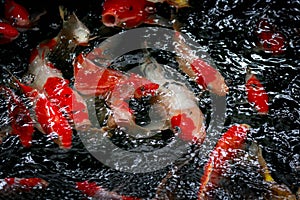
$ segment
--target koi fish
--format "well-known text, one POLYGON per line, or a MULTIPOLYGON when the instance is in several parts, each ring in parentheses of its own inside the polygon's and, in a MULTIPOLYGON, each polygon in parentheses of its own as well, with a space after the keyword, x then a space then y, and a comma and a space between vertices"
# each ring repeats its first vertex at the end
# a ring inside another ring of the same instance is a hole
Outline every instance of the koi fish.
POLYGON ((0 22, 0 44, 6 44, 11 42, 17 38, 18 38, 19 34, 18 30, 16 28, 5 22, 0 22))
POLYGON ((79 95, 77 91, 73 90, 69 85, 69 81, 66 79, 64 79, 62 74, 53 64, 37 55, 32 61, 29 65, 28 73, 34 76, 33 81, 28 85, 44 93, 49 101, 60 109, 61 112, 69 119, 69 123, 73 123, 74 127, 78 129, 90 127, 91 123, 88 117, 88 111, 86 103, 83 98, 79 95))
POLYGON ((133 114, 126 101, 137 96, 147 95, 152 93, 158 85, 136 74, 128 74, 115 70, 96 65, 90 58, 94 58, 95 55, 90 54, 85 57, 83 54, 79 54, 74 63, 74 75, 75 79, 74 88, 80 93, 87 96, 100 96, 106 99, 108 104, 112 110, 113 117, 110 117, 110 122, 111 126, 106 128, 114 128, 118 126, 122 127, 131 132, 131 134, 136 133, 144 133, 139 135, 145 136, 149 131, 140 126, 136 125, 133 114))
POLYGON ((250 69, 247 69, 246 80, 246 84, 245 84, 248 101, 249 103, 253 104, 255 108, 258 112, 259 114, 264 115, 268 114, 269 111, 268 98, 269 100, 268 95, 263 86, 257 77, 253 74, 252 74, 250 69))
POLYGON ((283 54, 286 49, 286 40, 285 36, 281 33, 273 29, 275 29, 275 28, 265 20, 261 20, 258 25, 258 29, 256 33, 258 36, 259 40, 259 44, 263 50, 267 53, 271 53, 275 55, 278 54, 283 54))
MULTIPOLYGON (((54 51, 66 51, 70 50, 69 48, 73 49, 78 45, 86 44, 89 40, 89 31, 83 23, 79 21, 74 12, 67 21, 64 21, 63 27, 59 34, 51 40, 40 43, 33 51, 29 60, 30 64, 29 65, 28 74, 33 75, 34 79, 30 84, 30 86, 44 93, 51 103, 60 108, 64 115, 66 116, 76 129, 85 129, 91 125, 91 123, 88 117, 88 112, 86 103, 82 97, 74 89, 69 86, 69 81, 63 78, 62 72, 53 65, 49 60, 49 56, 54 56, 57 52, 54 51), (66 49, 61 49, 63 42, 67 43, 66 49), (62 41, 61 38, 67 39, 69 41, 62 41)), ((62 8, 60 7, 61 16, 63 17, 62 8)))
POLYGON ((203 88, 208 90, 220 96, 224 96, 228 93, 229 89, 225 82, 224 78, 219 71, 203 60, 193 53, 190 47, 186 44, 185 44, 183 36, 178 32, 174 35, 174 39, 177 44, 175 50, 178 55, 177 58, 177 62, 179 63, 179 67, 188 75, 195 80, 195 82, 202 86, 203 88))
POLYGON ((140 25, 144 23, 153 23, 154 21, 151 17, 151 16, 155 11, 154 3, 150 2, 146 0, 138 0, 140 1, 132 0, 105 0, 103 4, 102 19, 103 24, 106 26, 111 27, 115 27, 132 28, 140 25))
POLYGON ((198 199, 200 200, 205 199, 206 195, 205 193, 211 190, 218 185, 218 181, 225 166, 227 161, 235 157, 239 149, 241 149, 246 139, 250 126, 246 124, 237 124, 239 125, 234 125, 229 128, 222 136, 218 141, 216 145, 211 153, 208 161, 205 166, 203 175, 201 179, 201 183, 198 194, 198 199))
POLYGON ((187 87, 184 83, 184 78, 175 70, 165 65, 161 65, 151 58, 140 67, 144 74, 146 78, 160 86, 157 90, 158 95, 157 96, 159 104, 162 104, 167 111, 168 118, 169 124, 169 128, 179 135, 178 136, 182 139, 186 141, 196 141, 202 143, 206 135, 204 121, 204 116, 199 107, 195 96, 187 87), (172 74, 175 74, 177 79, 181 76, 181 81, 176 81, 166 77, 165 75, 168 71, 172 71, 172 74))
POLYGON ((0 91, 3 92, 8 99, 8 106, 9 116, 11 120, 11 135, 17 135, 19 138, 21 142, 24 147, 29 147, 31 144, 32 140, 32 136, 34 132, 34 123, 30 114, 29 110, 15 93, 10 89, 4 86, 0 86, 0 91))
POLYGON ((66 11, 60 5, 59 9, 59 13, 61 17, 63 22, 62 27, 58 34, 53 38, 49 40, 46 40, 40 43, 33 51, 29 61, 30 63, 39 55, 42 59, 49 60, 65 59, 69 59, 69 55, 74 52, 75 48, 78 46, 87 46, 90 40, 95 39, 90 37, 90 31, 78 18, 75 13, 69 15, 65 18, 66 11))
POLYGON ((85 182, 76 182, 76 189, 80 190, 83 194, 85 194, 88 196, 94 198, 92 199, 110 200, 139 200, 139 198, 126 196, 120 195, 114 192, 110 192, 97 185, 97 183, 93 182, 83 181, 85 182))
POLYGON ((44 93, 40 92, 36 89, 26 85, 22 83, 17 79, 13 77, 16 83, 20 88, 21 90, 26 96, 33 104, 34 112, 34 120, 38 123, 35 123, 36 128, 38 128, 41 132, 46 134, 57 143, 60 147, 68 149, 71 148, 72 142, 72 133, 73 135, 72 129, 68 121, 57 106, 50 102, 44 93))
POLYGON ((29 16, 30 16, 26 8, 21 5, 17 3, 13 0, 5 0, 4 9, 4 15, 7 20, 14 26, 22 28, 28 28, 31 24, 31 22, 29 16))
POLYGON ((2 191, 6 191, 14 189, 16 189, 24 191, 30 191, 31 189, 38 188, 45 188, 48 186, 48 182, 43 179, 39 178, 34 178, 36 177, 30 178, 24 178, 10 177, 8 178, 0 179, 0 183, 1 187, 0 188, 0 192, 2 191))

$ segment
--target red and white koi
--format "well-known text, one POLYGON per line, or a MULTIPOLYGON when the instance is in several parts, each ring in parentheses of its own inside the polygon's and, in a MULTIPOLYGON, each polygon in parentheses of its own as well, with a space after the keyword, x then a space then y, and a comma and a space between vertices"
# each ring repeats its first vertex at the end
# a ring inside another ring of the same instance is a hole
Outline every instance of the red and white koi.
POLYGON ((16 39, 17 39, 20 34, 17 29, 8 23, 4 22, 0 22, 0 44, 6 44, 11 42, 16 39))
POLYGON ((259 46, 267 53, 271 53, 275 55, 284 53, 286 49, 286 40, 285 36, 281 33, 275 30, 275 29, 267 20, 263 19, 258 24, 258 28, 256 32, 257 35, 259 39, 259 46))
POLYGON ((17 135, 19 138, 21 142, 24 147, 28 147, 31 146, 32 140, 32 136, 34 132, 34 123, 30 114, 30 110, 29 110, 18 96, 10 89, 4 86, 0 86, 0 91, 4 93, 4 94, 8 100, 8 107, 9 117, 11 120, 10 124, 11 126, 11 135, 17 135))
POLYGON ((86 103, 82 97, 74 90, 69 86, 69 81, 63 78, 62 73, 57 69, 49 62, 37 55, 30 64, 29 67, 28 73, 35 76, 30 86, 44 93, 46 97, 51 103, 55 105, 59 108, 61 113, 64 114, 75 127, 77 129, 89 127, 91 124, 88 117, 88 112, 86 103))
POLYGON ((93 199, 110 200, 139 200, 139 198, 127 196, 120 195, 114 192, 112 192, 108 191, 97 185, 97 183, 93 182, 84 181, 82 182, 76 182, 76 188, 82 192, 82 193, 87 195, 88 197, 92 197, 93 199))
POLYGON ((156 97, 161 107, 165 109, 167 114, 168 128, 178 133, 180 138, 186 141, 196 141, 202 143, 206 135, 204 121, 204 116, 200 109, 198 105, 197 100, 192 91, 188 89, 184 82, 184 77, 175 70, 165 65, 162 65, 156 62, 154 59, 150 58, 149 61, 142 64, 141 69, 145 75, 146 78, 160 86, 157 90, 157 95, 156 97), (166 78, 167 71, 169 72, 177 78, 181 77, 181 81, 176 81, 170 78, 166 78))
POLYGON ((14 190, 29 191, 35 188, 40 188, 42 189, 47 187, 48 186, 48 182, 41 178, 35 178, 37 177, 29 178, 23 178, 11 177, 7 177, 9 178, 0 179, 0 194, 3 190, 5 192, 10 190, 14 190))
MULTIPOLYGON (((40 43, 37 48, 33 50, 30 60, 28 74, 33 75, 34 79, 30 84, 30 86, 40 91, 42 91, 51 102, 53 104, 60 108, 60 111, 65 114, 72 124, 77 129, 86 128, 90 126, 91 124, 88 117, 88 112, 86 103, 82 97, 74 90, 69 85, 69 81, 63 78, 61 71, 56 68, 48 59, 49 56, 55 54, 55 51, 74 50, 75 47, 79 45, 85 45, 88 43, 90 34, 88 28, 78 19, 74 13, 67 20, 63 20, 63 25, 62 29, 56 37, 48 41, 40 43)), ((60 6, 60 13, 63 18, 63 11, 60 6)))
POLYGON ((189 75, 192 78, 200 85, 205 89, 207 89, 212 92, 218 95, 223 96, 227 94, 229 90, 225 82, 224 78, 218 70, 202 59, 197 56, 185 42, 184 38, 178 31, 174 37, 176 44, 175 50, 177 54, 177 60, 182 71, 189 75))
POLYGON ((111 27, 116 27, 131 28, 136 27, 144 23, 149 23, 153 24, 154 20, 151 17, 154 12, 155 14, 155 8, 154 3, 150 2, 146 0, 138 0, 140 1, 132 0, 105 0, 103 4, 102 19, 103 24, 106 26, 111 27))
POLYGON ((239 125, 234 125, 229 128, 222 136, 218 141, 216 145, 211 153, 208 161, 205 166, 203 175, 201 179, 201 183, 198 194, 198 200, 206 199, 206 193, 208 192, 218 185, 219 179, 226 166, 227 161, 234 158, 242 147, 247 137, 247 134, 250 128, 250 126, 246 124, 237 124, 239 125))
POLYGON ((47 60, 50 56, 55 57, 62 57, 64 53, 73 53, 73 52, 77 46, 87 46, 90 40, 94 39, 90 37, 90 32, 88 28, 79 20, 75 13, 73 13, 67 16, 67 19, 65 19, 65 10, 61 7, 59 7, 59 12, 63 22, 62 28, 58 34, 54 38, 42 42, 34 49, 31 57, 30 64, 37 55, 38 55, 42 58, 47 60))
POLYGON ((250 69, 247 69, 246 80, 246 84, 245 84, 248 102, 251 104, 253 104, 255 108, 258 112, 259 114, 264 115, 268 114, 269 110, 269 107, 268 103, 269 99, 268 95, 260 81, 253 73, 251 73, 250 69))
POLYGON ((34 114, 34 120, 38 123, 35 123, 36 128, 38 128, 41 132, 46 134, 57 143, 60 147, 65 148, 70 148, 72 144, 72 136, 73 132, 71 127, 67 119, 60 110, 60 108, 58 107, 49 100, 44 93, 38 91, 38 90, 24 84, 15 79, 16 82, 22 91, 30 100, 33 104, 34 114))

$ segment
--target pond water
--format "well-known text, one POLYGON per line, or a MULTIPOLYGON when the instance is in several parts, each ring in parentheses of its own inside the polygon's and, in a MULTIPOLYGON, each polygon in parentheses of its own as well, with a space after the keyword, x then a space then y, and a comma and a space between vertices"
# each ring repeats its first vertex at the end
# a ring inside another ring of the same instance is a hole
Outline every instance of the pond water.
MULTIPOLYGON (((268 197, 268 186, 259 172, 258 165, 249 152, 251 142, 255 141, 261 146, 264 157, 275 181, 289 187, 294 194, 300 186, 300 74, 300 29, 298 25, 300 18, 300 2, 295 0, 283 1, 265 1, 261 0, 249 1, 237 0, 233 1, 213 0, 196 1, 190 0, 191 7, 179 9, 176 17, 181 24, 181 31, 205 48, 219 71, 223 75, 230 90, 226 98, 226 114, 224 122, 220 122, 224 132, 233 124, 247 123, 251 128, 245 149, 230 165, 222 177, 219 187, 212 192, 212 199, 263 199, 268 197), (247 66, 259 78, 269 96, 270 111, 268 115, 259 115, 247 101, 244 85, 247 66), (267 19, 277 32, 283 34, 286 40, 286 50, 280 54, 264 52, 258 45, 259 41, 256 31, 259 23, 262 19, 267 19)), ((174 199, 196 199, 204 166, 208 158, 207 153, 198 156, 196 146, 190 146, 186 155, 179 159, 175 163, 157 171, 136 174, 114 170, 101 163, 87 150, 78 134, 74 134, 73 145, 69 151, 61 149, 44 135, 35 131, 31 148, 24 148, 16 136, 6 136, 0 145, 0 178, 11 177, 39 177, 49 181, 49 186, 43 190, 38 189, 22 193, 15 192, 7 193, 0 193, 0 199, 80 199, 89 198, 75 188, 75 182, 89 180, 94 181, 108 190, 115 191, 120 194, 148 199, 154 198, 158 186, 170 170, 180 166, 167 181, 162 190, 174 199), (179 165, 186 160, 190 160, 184 165, 179 165)), ((104 28, 100 21, 102 8, 101 1, 89 0, 84 2, 58 1, 54 4, 46 2, 28 1, 17 1, 28 8, 31 13, 47 12, 36 25, 38 29, 21 32, 20 37, 11 43, 0 46, 0 64, 12 72, 15 76, 20 78, 26 73, 31 50, 42 41, 56 36, 61 27, 61 20, 58 11, 58 5, 62 5, 70 11, 75 11, 78 17, 90 29, 92 34, 100 37, 92 41, 90 46, 77 48, 75 53, 88 52, 105 38, 122 31, 120 28, 104 28)), ((136 147, 161 148, 172 140, 172 132, 166 131, 163 137, 146 140, 141 139, 131 140, 121 131, 112 132, 111 141, 125 149, 136 147)), ((209 123, 215 120, 210 118, 210 95, 201 91, 198 86, 192 84, 194 94, 201 95, 199 105, 209 123)), ((119 59, 112 67, 125 66, 130 69, 139 62, 144 52, 130 52, 119 59)), ((63 72, 65 77, 72 81, 72 58, 52 60, 63 72)), ((173 54, 163 51, 154 51, 154 56, 161 63, 177 68, 173 54)), ((0 105, 0 129, 5 130, 9 125, 5 97, 1 94, 0 105)), ((147 99, 141 103, 131 99, 130 106, 139 113, 147 112, 147 99)), ((98 117, 100 122, 106 117, 108 107, 99 99, 95 101, 99 107, 98 117)), ((171 8, 166 4, 158 4, 158 15, 167 18, 171 16, 171 8)), ((148 118, 141 114, 137 118, 140 124, 147 123, 148 118)), ((2 73, 0 82, 7 83, 8 76, 2 73)), ((211 131, 212 135, 221 134, 211 131)), ((3 0, 0 7, 3 9, 3 0)))

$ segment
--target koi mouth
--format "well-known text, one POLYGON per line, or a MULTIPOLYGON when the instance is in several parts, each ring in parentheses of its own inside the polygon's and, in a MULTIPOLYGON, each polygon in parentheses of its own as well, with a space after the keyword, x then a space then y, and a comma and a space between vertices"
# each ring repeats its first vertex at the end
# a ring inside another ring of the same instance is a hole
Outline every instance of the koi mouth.
POLYGON ((116 26, 118 23, 118 21, 115 15, 111 14, 105 14, 104 16, 103 14, 103 18, 102 20, 104 25, 111 27, 116 26))

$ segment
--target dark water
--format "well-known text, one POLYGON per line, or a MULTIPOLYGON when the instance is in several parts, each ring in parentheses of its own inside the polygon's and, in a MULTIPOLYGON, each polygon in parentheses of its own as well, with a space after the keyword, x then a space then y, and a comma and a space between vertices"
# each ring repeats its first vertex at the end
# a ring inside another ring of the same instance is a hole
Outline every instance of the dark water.
MULTIPOLYGON (((230 88, 230 93, 226 98, 227 102, 225 128, 236 123, 248 123, 252 128, 248 143, 255 140, 262 146, 264 156, 272 172, 273 178, 279 183, 286 184, 294 193, 300 186, 300 104, 300 74, 300 30, 299 26, 300 14, 300 1, 245 1, 241 0, 231 1, 220 1, 191 1, 192 8, 184 8, 179 10, 177 17, 182 24, 182 31, 190 36, 201 45, 207 47, 209 53, 221 73, 225 78, 230 88), (287 49, 283 55, 274 55, 254 50, 258 39, 254 32, 261 18, 267 18, 287 39, 287 49), (265 87, 270 99, 270 113, 266 116, 259 116, 247 102, 244 89, 246 66, 250 67, 265 87)), ((75 134, 72 148, 67 151, 59 149, 55 144, 37 131, 34 135, 32 147, 28 148, 23 148, 17 137, 11 136, 4 138, 0 148, 0 178, 11 177, 41 177, 49 182, 49 186, 44 190, 34 190, 28 193, 22 193, 0 194, 0 199, 81 199, 86 196, 75 189, 74 183, 78 181, 91 180, 108 189, 123 194, 149 199, 153 198, 159 183, 173 166, 155 172, 142 174, 135 174, 120 172, 105 166, 91 155, 85 148, 78 135, 75 134)), ((0 46, 0 63, 14 73, 17 77, 21 77, 27 70, 30 52, 37 44, 46 39, 54 37, 59 31, 61 27, 61 22, 58 12, 58 5, 62 4, 70 11, 75 11, 78 16, 90 29, 93 35, 104 37, 110 36, 117 32, 121 29, 103 28, 100 22, 101 2, 89 0, 84 2, 76 1, 57 1, 55 5, 49 2, 31 1, 18 1, 28 8, 31 13, 38 13, 46 9, 47 13, 37 24, 38 30, 28 30, 21 33, 20 37, 10 44, 0 46)), ((258 171, 257 163, 249 158, 247 151, 226 172, 218 189, 213 192, 214 199, 263 199, 267 191, 267 186, 258 171)), ((166 192, 176 199, 196 199, 205 160, 196 157, 180 169, 166 182, 166 192)), ((0 123, 2 128, 8 127, 8 121, 5 100, 1 97, 1 116, 0 123)), ((64 64, 63 72, 66 77, 70 78, 72 73, 71 60, 66 60, 59 64, 64 64)), ((171 12, 167 4, 158 5, 159 14, 165 17, 169 16, 171 12)), ((175 62, 168 56, 158 55, 157 57, 171 65, 175 62)), ((101 40, 94 40, 90 48, 77 48, 76 52, 87 51, 101 40)), ((135 63, 137 59, 136 55, 131 55, 132 60, 126 64, 135 63)), ((206 104, 204 97, 200 104, 204 112, 206 104)), ((124 136, 116 134, 112 139, 117 141, 124 136)), ((2 74, 1 81, 6 82, 7 75, 2 74)), ((155 139, 154 145, 159 146, 156 142, 163 142, 155 139)), ((167 141, 172 136, 168 137, 163 140, 167 141)), ((137 102, 131 102, 135 107, 137 102)), ((4 2, 1 1, 1 10, 4 2)))

